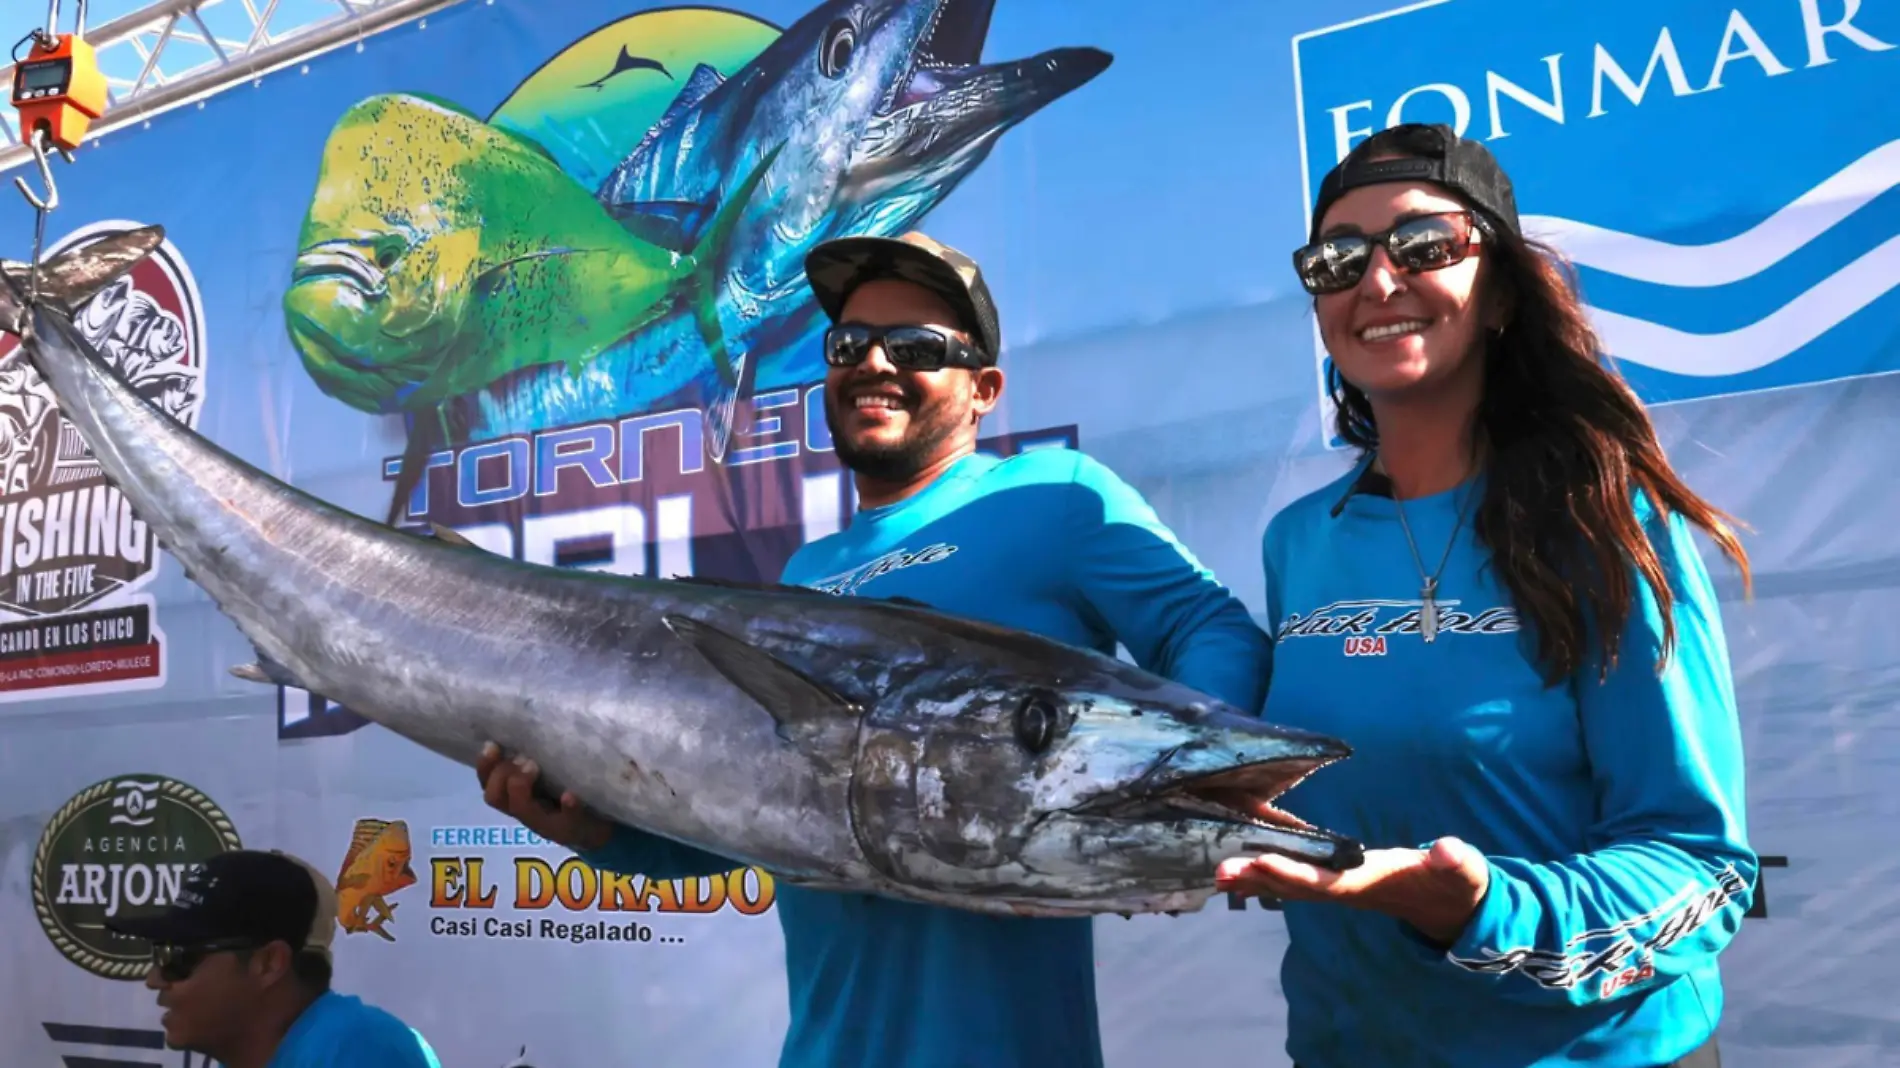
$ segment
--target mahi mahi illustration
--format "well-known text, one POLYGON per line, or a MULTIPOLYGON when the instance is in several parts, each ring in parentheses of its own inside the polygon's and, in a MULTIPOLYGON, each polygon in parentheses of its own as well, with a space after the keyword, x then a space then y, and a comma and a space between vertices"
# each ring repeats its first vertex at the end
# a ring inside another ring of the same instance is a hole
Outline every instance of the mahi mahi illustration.
POLYGON ((472 767, 487 740, 537 760, 550 790, 568 789, 607 817, 769 872, 791 885, 866 893, 995 914, 1072 915, 1198 910, 1212 895, 1216 867, 1227 858, 1279 852, 1338 869, 1363 861, 1359 843, 1305 823, 1271 804, 1292 785, 1351 752, 1342 741, 1272 724, 1111 656, 901 601, 832 596, 814 590, 700 578, 646 578, 527 564, 480 550, 441 530, 434 537, 397 530, 321 501, 249 465, 143 400, 73 327, 69 310, 162 239, 155 226, 107 237, 48 266, 37 297, 0 271, 0 325, 15 333, 68 420, 141 519, 260 655, 240 676, 319 692, 446 759, 472 767))
POLYGON ((523 368, 545 365, 564 375, 671 311, 710 322, 719 248, 775 157, 770 147, 690 250, 664 249, 631 234, 533 142, 489 125, 452 104, 411 94, 387 94, 355 104, 331 131, 300 237, 300 249, 283 302, 289 333, 308 373, 326 393, 358 409, 376 413, 425 411, 523 368))
POLYGON ((389 941, 395 940, 385 927, 397 906, 386 899, 389 895, 416 883, 417 879, 412 866, 412 852, 406 820, 387 821, 367 818, 356 821, 351 844, 341 864, 335 886, 340 926, 349 933, 373 933, 389 941))

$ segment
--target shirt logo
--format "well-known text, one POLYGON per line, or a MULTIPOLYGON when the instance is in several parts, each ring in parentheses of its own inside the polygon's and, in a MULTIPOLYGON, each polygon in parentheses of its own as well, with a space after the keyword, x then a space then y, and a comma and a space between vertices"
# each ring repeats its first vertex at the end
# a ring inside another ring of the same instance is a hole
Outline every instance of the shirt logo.
MULTIPOLYGON (((1357 599, 1336 601, 1304 613, 1290 612, 1277 628, 1276 641, 1300 638, 1340 638, 1346 656, 1383 656, 1388 652, 1388 640, 1396 636, 1418 634, 1422 602, 1417 600, 1357 599)), ((1474 612, 1461 609, 1459 600, 1437 601, 1439 637, 1509 634, 1519 630, 1519 620, 1513 608, 1501 605, 1474 612)))
POLYGON ((894 550, 854 569, 809 584, 812 589, 839 596, 850 595, 866 584, 883 576, 905 568, 936 563, 948 558, 958 550, 958 546, 936 543, 914 552, 903 549, 894 550))

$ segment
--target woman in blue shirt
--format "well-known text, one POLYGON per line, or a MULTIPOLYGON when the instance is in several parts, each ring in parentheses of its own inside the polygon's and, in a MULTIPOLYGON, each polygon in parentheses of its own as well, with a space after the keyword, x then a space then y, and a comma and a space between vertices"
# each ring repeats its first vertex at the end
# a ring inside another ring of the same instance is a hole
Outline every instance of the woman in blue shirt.
POLYGON ((1362 868, 1333 874, 1275 856, 1224 865, 1221 888, 1281 897, 1291 941, 1283 966, 1291 1054, 1299 1068, 1713 1065, 1723 992, 1716 958, 1737 932, 1754 889, 1758 861, 1746 838, 1741 740, 1716 595, 1691 535, 1699 528, 1748 576, 1746 556, 1724 518, 1672 472, 1637 397, 1603 362, 1580 300, 1554 254, 1522 236, 1510 183, 1486 148, 1439 125, 1388 129, 1364 142, 1322 182, 1309 243, 1294 255, 1329 353, 1338 433, 1362 455, 1348 475, 1287 507, 1268 524, 1263 550, 1274 651, 1268 717, 1347 739, 1356 754, 1287 794, 1288 810, 1373 846, 1362 868))

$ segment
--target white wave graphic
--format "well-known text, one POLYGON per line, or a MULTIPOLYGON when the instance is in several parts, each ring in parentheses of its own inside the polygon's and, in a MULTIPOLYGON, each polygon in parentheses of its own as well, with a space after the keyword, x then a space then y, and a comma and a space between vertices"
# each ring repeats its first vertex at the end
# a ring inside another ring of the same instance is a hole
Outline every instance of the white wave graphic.
MULTIPOLYGON (((1523 230, 1558 247, 1577 264, 1650 284, 1688 288, 1723 286, 1758 275, 1810 243, 1879 196, 1900 185, 1900 142, 1899 138, 1873 149, 1744 233, 1705 245, 1680 245, 1553 216, 1525 215, 1523 230)), ((1891 238, 1750 325, 1718 334, 1692 333, 1593 306, 1587 309, 1608 353, 1620 360, 1679 375, 1707 378, 1736 375, 1766 368, 1805 346, 1900 285, 1900 237, 1891 238)))
POLYGON ((1697 288, 1724 285, 1757 275, 1811 242, 1875 198, 1900 184, 1900 142, 1900 138, 1875 148, 1744 233, 1705 245, 1680 245, 1554 216, 1527 215, 1522 218, 1523 231, 1557 246, 1577 264, 1653 284, 1697 288))
POLYGON ((1678 375, 1708 377, 1735 375, 1763 368, 1798 350, 1900 284, 1900 236, 1891 238, 1758 321, 1736 330, 1715 334, 1691 333, 1594 307, 1587 308, 1607 352, 1619 360, 1636 363, 1678 375))

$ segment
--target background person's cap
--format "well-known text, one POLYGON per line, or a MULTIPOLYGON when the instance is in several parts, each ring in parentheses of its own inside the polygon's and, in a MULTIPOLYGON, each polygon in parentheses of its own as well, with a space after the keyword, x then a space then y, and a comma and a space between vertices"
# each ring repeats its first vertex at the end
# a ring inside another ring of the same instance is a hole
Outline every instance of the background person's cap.
POLYGON ((819 305, 834 323, 851 293, 858 286, 875 279, 903 279, 934 291, 956 309, 973 340, 990 364, 997 363, 1002 345, 999 319, 995 304, 977 263, 967 255, 916 231, 897 238, 862 236, 834 239, 817 245, 806 259, 806 276, 819 305))
POLYGON ((293 949, 329 955, 337 921, 336 895, 327 878, 303 860, 279 851, 238 850, 212 855, 186 877, 173 904, 160 912, 105 921, 108 930, 160 944, 187 946, 227 940, 241 940, 261 945, 281 939, 293 949))
POLYGON ((1387 182, 1412 181, 1431 182, 1459 194, 1515 234, 1521 233, 1512 184, 1491 152, 1478 141, 1458 137, 1448 124, 1402 124, 1379 134, 1383 147, 1380 153, 1369 150, 1369 141, 1362 142, 1322 180, 1313 211, 1309 240, 1317 240, 1325 213, 1334 201, 1350 189, 1387 182), (1370 156, 1387 151, 1404 152, 1404 158, 1371 161, 1370 156), (1396 142, 1388 140, 1394 130, 1400 133, 1396 142))

